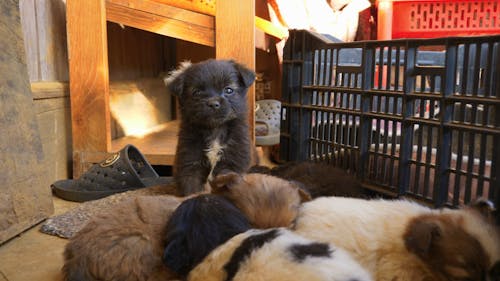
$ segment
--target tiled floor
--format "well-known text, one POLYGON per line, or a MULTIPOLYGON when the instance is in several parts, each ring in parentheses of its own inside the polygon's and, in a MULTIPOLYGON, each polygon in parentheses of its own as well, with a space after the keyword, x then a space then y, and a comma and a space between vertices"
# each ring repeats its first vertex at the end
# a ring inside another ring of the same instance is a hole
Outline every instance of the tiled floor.
MULTIPOLYGON (((39 232, 40 224, 35 226, 0 246, 0 281, 61 281, 60 269, 63 263, 63 258, 62 254, 65 246, 68 240, 39 232)), ((55 214, 60 214, 79 204, 77 203, 62 200, 54 196, 55 214)))

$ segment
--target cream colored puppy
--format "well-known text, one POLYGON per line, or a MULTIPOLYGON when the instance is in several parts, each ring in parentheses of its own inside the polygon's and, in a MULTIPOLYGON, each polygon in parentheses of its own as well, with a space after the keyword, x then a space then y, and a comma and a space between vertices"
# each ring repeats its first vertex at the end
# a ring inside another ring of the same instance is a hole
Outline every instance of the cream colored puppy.
POLYGON ((483 200, 474 206, 458 210, 445 209, 441 210, 434 210, 410 201, 398 200, 366 200, 336 197, 325 197, 304 203, 295 226, 296 233, 313 240, 331 243, 346 250, 365 268, 371 273, 375 280, 421 281, 490 280, 500 280, 500 232, 491 216, 492 210, 483 200))

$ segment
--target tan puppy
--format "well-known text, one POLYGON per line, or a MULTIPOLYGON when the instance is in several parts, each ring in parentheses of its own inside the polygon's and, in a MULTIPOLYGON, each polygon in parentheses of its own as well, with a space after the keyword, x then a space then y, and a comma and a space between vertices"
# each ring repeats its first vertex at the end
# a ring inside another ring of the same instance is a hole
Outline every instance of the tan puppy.
POLYGON ((250 230, 234 237, 214 250, 196 267, 189 274, 187 281, 222 281, 226 280, 243 281, 256 281, 261 280, 284 281, 296 280, 313 281, 372 281, 370 274, 366 271, 344 250, 325 243, 320 243, 306 239, 284 228, 277 228, 268 230, 250 230))
POLYGON ((500 280, 500 232, 484 203, 458 210, 445 209, 441 210, 434 210, 409 201, 399 200, 368 200, 334 197, 320 198, 304 204, 295 226, 296 233, 311 239, 334 244, 345 249, 365 268, 370 271, 375 280, 422 281, 427 280, 443 281, 466 280, 500 280))
POLYGON ((311 201, 310 195, 299 187, 296 183, 273 176, 261 174, 250 174, 242 175, 232 172, 217 176, 211 183, 212 193, 223 195, 233 202, 248 218, 254 228, 287 227, 291 225, 297 216, 302 202, 311 201))
POLYGON ((163 265, 161 259, 164 247, 163 238, 166 223, 174 210, 183 201, 179 198, 166 195, 157 196, 141 196, 122 202, 108 212, 95 216, 77 233, 72 237, 67 245, 64 253, 65 263, 62 270, 65 280, 85 280, 89 281, 100 280, 117 280, 126 281, 149 280, 169 280, 177 276, 163 265))

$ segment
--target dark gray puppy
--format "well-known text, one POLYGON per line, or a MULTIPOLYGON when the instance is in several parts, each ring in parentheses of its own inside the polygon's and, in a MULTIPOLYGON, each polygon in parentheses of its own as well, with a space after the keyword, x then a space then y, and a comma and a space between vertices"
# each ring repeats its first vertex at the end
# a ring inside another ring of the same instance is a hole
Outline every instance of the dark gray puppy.
POLYGON ((255 79, 255 73, 246 67, 231 60, 218 60, 210 59, 196 64, 184 63, 176 70, 171 73, 164 81, 171 93, 178 97, 181 117, 180 128, 174 166, 174 176, 180 195, 188 195, 203 190, 207 181, 224 169, 240 173, 244 172, 250 167, 251 157, 250 141, 248 124, 247 91, 255 79))

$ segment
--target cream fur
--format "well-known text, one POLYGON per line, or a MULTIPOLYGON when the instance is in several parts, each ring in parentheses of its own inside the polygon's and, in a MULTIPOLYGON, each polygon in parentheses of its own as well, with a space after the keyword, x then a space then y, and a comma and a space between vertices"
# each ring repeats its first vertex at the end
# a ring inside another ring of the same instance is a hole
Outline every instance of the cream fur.
POLYGON ((486 227, 484 222, 473 211, 459 210, 434 210, 409 201, 401 200, 367 200, 337 197, 325 197, 304 203, 298 217, 295 227, 296 233, 311 239, 334 244, 345 249, 365 268, 369 271, 376 280, 393 280, 404 281, 435 280, 424 264, 414 255, 407 250, 404 243, 403 237, 407 225, 411 219, 423 214, 438 213, 448 214, 463 222, 465 230, 477 239, 488 253, 492 263, 499 260, 500 247, 498 239, 493 228, 486 227))
POLYGON ((171 71, 168 74, 163 80, 164 80, 165 85, 168 85, 182 73, 193 64, 191 62, 186 60, 186 61, 181 62, 178 68, 171 71))
MULTIPOLYGON (((234 277, 233 281, 257 281, 266 280, 281 281, 298 280, 317 281, 322 280, 327 281, 347 281, 351 280, 366 281, 372 280, 369 274, 343 250, 330 245, 332 252, 331 257, 308 257, 301 262, 295 261, 289 250, 290 246, 297 244, 311 244, 311 240, 301 237, 286 229, 280 228, 279 236, 253 251, 248 259, 241 263, 238 272, 234 277)), ((188 281, 221 281, 226 279, 226 272, 223 267, 230 259, 235 249, 241 244, 243 240, 253 235, 265 232, 261 230, 251 230, 234 237, 230 240, 217 248, 200 264, 191 271, 188 277, 188 281)))
POLYGON ((208 181, 212 181, 213 179, 213 171, 216 165, 219 161, 222 156, 225 147, 221 145, 219 139, 215 139, 204 152, 209 161, 211 168, 209 175, 207 179, 208 181))

